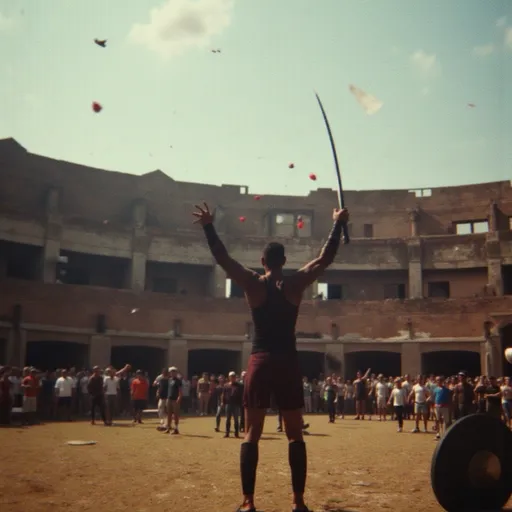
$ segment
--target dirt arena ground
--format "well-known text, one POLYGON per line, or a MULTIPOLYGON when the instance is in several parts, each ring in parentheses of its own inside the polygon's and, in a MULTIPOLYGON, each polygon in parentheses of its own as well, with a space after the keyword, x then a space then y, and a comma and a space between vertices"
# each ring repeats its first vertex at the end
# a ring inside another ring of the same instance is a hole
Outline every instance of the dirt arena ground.
MULTIPOLYGON (((214 418, 186 418, 181 424, 181 436, 169 436, 156 431, 157 419, 149 419, 142 425, 133 427, 126 421, 110 428, 83 422, 51 424, 28 428, 0 429, 1 463, 0 470, 0 510, 7 512, 76 510, 81 512, 107 509, 111 512, 153 512, 157 510, 173 512, 233 512, 240 501, 239 460, 239 439, 226 439, 213 431, 214 418), (70 446, 65 443, 70 440, 96 440, 95 446, 70 446)), ((307 488, 307 502, 312 510, 336 512, 390 510, 397 512, 415 510, 426 512, 441 510, 432 493, 429 478, 430 462, 435 443, 433 434, 396 433, 396 423, 344 419, 331 426, 323 415, 307 417, 311 425, 308 438, 309 474, 307 488)), ((285 435, 276 433, 276 417, 269 416, 261 446, 257 481, 258 511, 279 512, 290 510, 290 478, 285 435)))

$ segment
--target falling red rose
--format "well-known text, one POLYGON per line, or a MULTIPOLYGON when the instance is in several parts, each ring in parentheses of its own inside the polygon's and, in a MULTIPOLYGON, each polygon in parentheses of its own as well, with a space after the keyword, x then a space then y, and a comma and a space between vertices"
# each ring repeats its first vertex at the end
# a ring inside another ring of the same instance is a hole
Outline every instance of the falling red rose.
POLYGON ((303 229, 304 225, 304 222, 301 220, 297 222, 297 228, 299 229, 303 229))
POLYGON ((295 167, 294 163, 291 163, 288 165, 289 169, 293 169, 295 167))
POLYGON ((254 198, 256 201, 257 201, 261 199, 261 196, 259 195, 255 195, 254 198))
POLYGON ((99 113, 102 109, 102 105, 97 102, 93 102, 92 104, 92 108, 95 113, 99 113))
POLYGON ((244 216, 240 216, 242 217, 239 217, 240 222, 245 222, 246 218, 244 216))
POLYGON ((316 181, 317 178, 315 174, 314 173, 310 173, 312 174, 309 174, 309 179, 313 181, 316 181))

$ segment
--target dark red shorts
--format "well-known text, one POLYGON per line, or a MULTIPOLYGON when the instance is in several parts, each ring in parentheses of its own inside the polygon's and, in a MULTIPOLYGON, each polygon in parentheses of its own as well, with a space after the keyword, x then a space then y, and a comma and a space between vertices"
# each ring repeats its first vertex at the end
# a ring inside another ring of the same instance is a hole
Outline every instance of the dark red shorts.
POLYGON ((277 407, 282 410, 289 410, 302 409, 304 405, 302 378, 297 354, 285 354, 255 353, 250 356, 244 384, 244 407, 248 408, 269 409, 271 404, 271 398, 273 395, 277 407))

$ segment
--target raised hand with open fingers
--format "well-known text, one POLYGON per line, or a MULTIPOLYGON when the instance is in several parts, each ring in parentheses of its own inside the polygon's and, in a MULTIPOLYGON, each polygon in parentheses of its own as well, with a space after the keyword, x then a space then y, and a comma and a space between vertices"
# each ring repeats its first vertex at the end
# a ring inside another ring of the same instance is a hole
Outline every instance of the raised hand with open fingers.
POLYGON ((195 205, 196 211, 191 214, 197 219, 193 223, 199 223, 203 226, 213 223, 213 215, 210 211, 208 206, 205 201, 202 206, 195 205))

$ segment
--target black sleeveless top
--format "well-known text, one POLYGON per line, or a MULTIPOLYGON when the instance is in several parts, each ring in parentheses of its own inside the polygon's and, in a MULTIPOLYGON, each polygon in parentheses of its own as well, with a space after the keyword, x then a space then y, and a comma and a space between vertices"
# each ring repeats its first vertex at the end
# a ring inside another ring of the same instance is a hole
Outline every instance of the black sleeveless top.
POLYGON ((299 307, 289 302, 284 295, 284 282, 279 289, 274 281, 265 278, 264 282, 266 289, 266 300, 262 305, 256 308, 251 308, 251 312, 254 326, 254 336, 252 342, 252 353, 296 353, 296 341, 295 330, 299 307))

